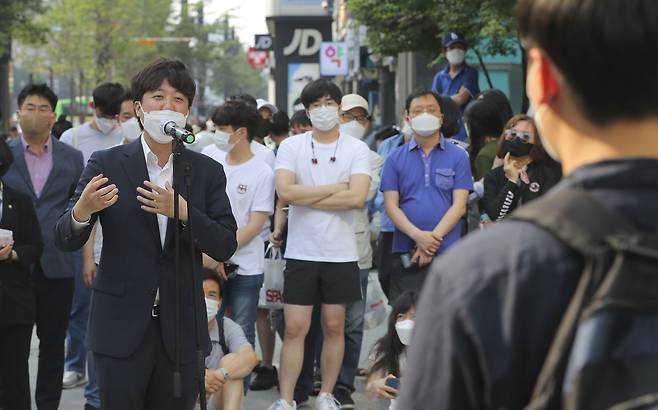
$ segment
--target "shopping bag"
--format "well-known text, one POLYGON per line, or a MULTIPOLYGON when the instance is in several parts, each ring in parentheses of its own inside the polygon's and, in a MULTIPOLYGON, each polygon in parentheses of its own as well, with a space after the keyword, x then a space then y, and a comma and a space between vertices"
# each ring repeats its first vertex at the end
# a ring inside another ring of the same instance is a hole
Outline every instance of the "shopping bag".
POLYGON ((370 330, 376 328, 386 321, 389 313, 390 308, 388 305, 388 300, 382 289, 377 272, 370 272, 368 278, 368 283, 366 299, 366 306, 364 318, 364 330, 370 330))
POLYGON ((266 250, 264 264, 264 281, 260 291, 258 307, 266 309, 283 309, 283 296, 284 278, 285 260, 280 248, 274 247, 270 244, 266 250))

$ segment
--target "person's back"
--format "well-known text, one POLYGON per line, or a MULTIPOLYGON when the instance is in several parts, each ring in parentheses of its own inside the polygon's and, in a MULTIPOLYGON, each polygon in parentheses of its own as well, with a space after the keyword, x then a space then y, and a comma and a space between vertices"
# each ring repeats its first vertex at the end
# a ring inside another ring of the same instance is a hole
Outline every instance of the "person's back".
MULTIPOLYGON (((651 0, 610 0, 593 3, 577 0, 550 2, 520 0, 519 7, 520 31, 528 48, 528 93, 537 114, 536 118, 546 151, 562 162, 565 179, 540 201, 546 201, 570 188, 579 188, 592 195, 614 212, 622 214, 641 232, 655 232, 658 225, 658 184, 654 176, 658 173, 658 84, 654 78, 654 57, 658 40, 658 28, 644 17, 658 14, 658 4, 651 0), (600 88, 604 78, 623 76, 628 61, 634 61, 634 79, 646 87, 640 96, 621 84, 600 88), (610 63, 604 73, 597 69, 601 57, 610 63), (596 52, 583 55, 582 46, 596 52), (580 47, 572 47, 572 39, 578 39, 580 47), (618 24, 604 24, 612 17, 618 24)), ((435 409, 501 408, 518 409, 528 405, 548 351, 583 270, 585 259, 545 230, 528 222, 508 221, 497 225, 467 239, 438 261, 428 279, 418 307, 417 323, 400 400, 401 408, 423 408, 430 402, 435 409)), ((563 403, 552 403, 547 408, 561 408, 563 403)))

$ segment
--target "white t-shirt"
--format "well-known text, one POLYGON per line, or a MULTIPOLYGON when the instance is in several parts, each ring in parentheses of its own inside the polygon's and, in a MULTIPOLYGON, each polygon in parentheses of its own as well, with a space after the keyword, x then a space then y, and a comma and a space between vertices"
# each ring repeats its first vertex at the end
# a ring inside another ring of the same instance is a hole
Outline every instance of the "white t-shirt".
POLYGON ((121 129, 118 125, 108 136, 93 128, 90 123, 86 123, 66 131, 61 136, 60 141, 74 147, 82 152, 85 164, 94 152, 107 149, 118 145, 122 143, 124 137, 121 129))
MULTIPOLYGON (((366 144, 360 140, 342 133, 336 143, 328 144, 313 143, 317 164, 312 164, 313 152, 311 145, 312 131, 286 138, 282 143, 277 152, 276 170, 288 170, 295 173, 297 184, 308 186, 318 186, 349 182, 352 175, 361 174, 371 176, 370 163, 370 151, 366 144), (335 163, 329 159, 334 156, 335 151, 335 163)), ((330 211, 318 210, 308 207, 289 205, 289 211, 287 244, 285 258, 324 262, 348 262, 359 261, 353 223, 355 211, 330 211)))
MULTIPOLYGON (((224 153, 212 145, 204 148, 203 153, 209 156, 222 164, 227 179, 226 192, 229 198, 233 214, 239 230, 247 225, 252 212, 262 212, 272 215, 274 206, 274 181, 273 172, 269 166, 255 156, 243 164, 237 165, 230 165, 226 163, 226 157, 213 155, 219 152, 224 153)), ((246 245, 238 249, 229 261, 239 266, 238 275, 254 275, 263 274, 264 262, 264 241, 260 235, 255 237, 246 245)))
MULTIPOLYGON (((274 152, 270 149, 259 143, 252 141, 250 145, 251 150, 255 157, 264 162, 273 170, 275 165, 275 157, 274 152)), ((210 156, 217 161, 223 164, 226 156, 226 152, 219 150, 214 143, 208 145, 200 151, 205 154, 210 156), (212 153, 211 156, 208 152, 212 153)))

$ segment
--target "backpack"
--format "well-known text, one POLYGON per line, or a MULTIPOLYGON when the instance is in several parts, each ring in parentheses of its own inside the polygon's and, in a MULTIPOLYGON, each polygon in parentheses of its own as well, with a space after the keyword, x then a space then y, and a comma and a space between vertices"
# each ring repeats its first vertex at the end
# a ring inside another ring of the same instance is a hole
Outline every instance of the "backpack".
POLYGON ((225 335, 224 326, 224 322, 225 318, 222 316, 220 322, 219 317, 217 321, 218 334, 219 344, 222 350, 224 356, 228 355, 229 354, 229 350, 226 342, 225 335))
POLYGON ((582 255, 585 265, 575 292, 563 317, 537 380, 531 400, 525 410, 555 409, 602 410, 658 409, 658 233, 640 233, 622 214, 612 211, 584 190, 574 188, 560 190, 523 207, 513 214, 510 218, 536 224, 582 255))

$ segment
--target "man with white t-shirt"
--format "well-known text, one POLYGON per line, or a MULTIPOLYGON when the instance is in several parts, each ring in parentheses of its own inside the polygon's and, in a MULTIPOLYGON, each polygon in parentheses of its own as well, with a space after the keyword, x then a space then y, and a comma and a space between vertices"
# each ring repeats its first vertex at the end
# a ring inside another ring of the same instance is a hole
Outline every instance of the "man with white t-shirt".
POLYGON ((207 147, 201 152, 221 163, 227 178, 226 193, 230 200, 232 211, 238 226, 237 237, 238 249, 226 264, 221 264, 204 257, 204 266, 218 272, 223 278, 228 280, 226 287, 226 305, 231 307, 232 319, 242 327, 250 343, 255 345, 255 324, 259 293, 263 280, 264 258, 264 242, 260 234, 274 207, 274 191, 273 172, 269 166, 255 156, 250 147, 258 117, 257 110, 241 101, 229 101, 217 109, 212 118, 215 125, 214 144, 207 147))
MULTIPOLYGON (((369 150, 365 143, 339 131, 338 109, 342 96, 340 89, 328 79, 318 79, 304 87, 301 98, 313 125, 312 131, 287 138, 278 149, 275 180, 279 198, 289 204, 288 235, 285 255, 287 262, 284 278, 284 310, 286 329, 281 356, 280 397, 269 410, 282 410, 297 409, 293 398, 294 387, 302 366, 305 337, 309 329, 313 307, 317 303, 321 304, 324 341, 321 358, 322 386, 315 404, 317 410, 337 410, 340 406, 332 394, 343 358, 344 340, 345 305, 363 297, 359 279, 358 254, 353 224, 353 210, 364 206, 371 178, 369 150)), ((273 236, 280 236, 280 227, 276 226, 273 236)))
MULTIPOLYGON (((75 285, 73 301, 67 334, 66 345, 65 371, 63 377, 63 389, 72 388, 85 383, 85 367, 87 367, 88 380, 85 392, 88 408, 100 408, 100 397, 96 383, 94 371, 93 358, 88 357, 85 342, 87 324, 89 313, 90 291, 89 287, 85 285, 83 274, 91 270, 83 259, 82 263, 76 256, 76 269, 80 269, 75 276, 75 285), (86 360, 92 361, 86 366, 86 360)), ((104 150, 122 143, 124 136, 123 130, 119 125, 119 120, 124 89, 120 84, 106 82, 96 87, 93 92, 93 101, 89 104, 94 110, 94 116, 92 121, 68 130, 62 134, 60 141, 69 145, 81 151, 85 164, 95 151, 104 150)), ((90 245, 95 243, 92 237, 90 245)), ((94 270, 96 265, 92 263, 94 270)))

